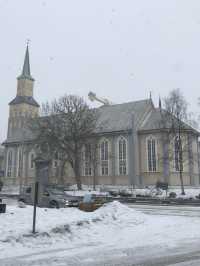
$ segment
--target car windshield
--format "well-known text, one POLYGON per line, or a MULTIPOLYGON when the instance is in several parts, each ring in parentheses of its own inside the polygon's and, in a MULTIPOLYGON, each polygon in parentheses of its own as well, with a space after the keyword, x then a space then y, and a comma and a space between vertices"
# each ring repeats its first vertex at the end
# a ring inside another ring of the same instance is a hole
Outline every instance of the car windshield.
POLYGON ((48 190, 53 194, 59 195, 63 195, 64 197, 65 194, 63 190, 55 189, 50 189, 52 190, 48 190))

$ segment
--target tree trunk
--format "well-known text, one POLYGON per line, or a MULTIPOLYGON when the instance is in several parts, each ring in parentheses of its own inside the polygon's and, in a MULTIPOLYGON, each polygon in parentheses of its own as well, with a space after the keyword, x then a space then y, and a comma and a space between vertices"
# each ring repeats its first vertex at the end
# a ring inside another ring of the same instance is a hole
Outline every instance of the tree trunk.
POLYGON ((183 182, 182 171, 180 171, 180 173, 178 174, 180 174, 181 188, 181 194, 184 195, 185 195, 184 186, 183 182))
POLYGON ((179 123, 179 173, 181 185, 181 194, 184 195, 185 195, 183 180, 183 157, 182 146, 181 135, 180 120, 179 123))
POLYGON ((60 182, 63 186, 64 182, 64 178, 65 170, 64 172, 65 168, 65 161, 63 161, 61 162, 60 175, 60 182))
POLYGON ((75 156, 74 168, 75 176, 76 181, 78 190, 82 190, 81 176, 80 173, 80 163, 79 156, 75 156))
POLYGON ((93 173, 93 189, 95 192, 96 188, 96 170, 94 166, 93 173))
POLYGON ((183 165, 182 152, 182 148, 180 148, 179 157, 180 162, 179 165, 179 173, 181 184, 181 194, 184 195, 185 195, 184 187, 183 180, 183 165))

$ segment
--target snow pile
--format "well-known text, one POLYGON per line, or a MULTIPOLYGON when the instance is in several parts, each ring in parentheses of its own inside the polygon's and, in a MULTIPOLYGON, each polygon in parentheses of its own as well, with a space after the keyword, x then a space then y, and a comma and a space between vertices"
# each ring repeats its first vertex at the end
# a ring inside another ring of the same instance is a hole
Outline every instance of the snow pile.
POLYGON ((132 224, 140 224, 144 222, 147 217, 146 216, 146 215, 141 213, 141 212, 128 207, 128 206, 122 204, 117 201, 113 201, 115 202, 110 203, 95 211, 95 214, 101 217, 107 217, 111 218, 111 217, 121 223, 121 222, 126 223, 127 221, 131 221, 132 224))
MULTIPOLYGON (((19 208, 16 206, 8 206, 6 214, 0 214, 0 259, 32 253, 41 253, 48 249, 47 257, 51 249, 59 249, 66 250, 71 254, 72 250, 76 250, 76 252, 84 252, 85 249, 91 249, 91 252, 96 246, 107 249, 135 248, 156 246, 175 247, 183 243, 199 243, 200 236, 199 225, 199 216, 193 217, 194 213, 191 213, 191 217, 180 217, 170 214, 168 216, 158 215, 149 215, 128 207, 115 201, 111 203, 107 204, 93 212, 87 213, 75 208, 57 209, 53 209, 37 208, 36 231, 35 235, 31 234, 33 213, 33 207, 19 208)), ((195 209, 198 214, 200 209, 195 209)), ((178 212, 177 208, 174 212, 178 212)))
MULTIPOLYGON (((56 234, 63 234, 61 235, 70 234, 74 238, 80 237, 81 234, 80 229, 83 231, 88 230, 92 233, 93 229, 101 231, 102 226, 107 227, 110 229, 125 226, 129 223, 133 226, 139 225, 145 221, 146 215, 139 212, 117 202, 112 202, 90 213, 83 212, 75 208, 59 209, 51 209, 37 208, 37 212, 36 229, 38 233, 34 237, 43 237, 54 238, 56 234)), ((19 208, 15 206, 8 206, 7 213, 0 215, 0 229, 1 233, 0 238, 0 243, 12 243, 16 242, 21 243, 27 243, 27 238, 33 238, 31 233, 33 212, 33 207, 29 206, 26 208, 19 208)))
POLYGON ((4 185, 1 192, 0 191, 1 195, 7 194, 12 195, 19 195, 19 191, 20 189, 19 185, 4 185))

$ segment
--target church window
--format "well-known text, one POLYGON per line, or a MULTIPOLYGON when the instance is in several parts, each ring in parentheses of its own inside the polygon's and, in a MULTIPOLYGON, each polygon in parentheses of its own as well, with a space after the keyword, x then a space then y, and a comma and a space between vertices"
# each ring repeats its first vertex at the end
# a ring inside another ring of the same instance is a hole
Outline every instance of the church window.
POLYGON ((108 156, 109 149, 109 145, 107 140, 105 140, 101 142, 100 147, 100 151, 101 167, 101 175, 103 176, 107 176, 109 173, 109 157, 108 159, 109 155, 108 156))
POLYGON ((7 177, 11 177, 12 173, 13 158, 13 153, 11 149, 8 153, 7 169, 7 177))
POLYGON ((119 174, 122 175, 126 175, 127 173, 127 142, 125 138, 121 137, 118 142, 118 154, 119 158, 118 156, 119 166, 119 174))
POLYGON ((56 151, 54 155, 53 163, 53 167, 56 168, 58 167, 59 163, 59 155, 57 151, 56 151))
POLYGON ((34 165, 35 167, 34 163, 35 155, 32 151, 30 154, 29 161, 29 167, 30 169, 34 169, 34 165))
POLYGON ((83 158, 84 160, 84 176, 91 176, 92 174, 92 147, 91 142, 90 144, 86 144, 84 148, 83 158))
POLYGON ((148 159, 148 171, 151 172, 156 172, 157 163, 156 162, 156 140, 152 137, 148 139, 147 142, 148 159))
POLYGON ((23 164, 23 155, 22 150, 23 149, 19 148, 18 153, 18 164, 17 168, 18 166, 17 171, 17 176, 20 177, 22 176, 23 164))

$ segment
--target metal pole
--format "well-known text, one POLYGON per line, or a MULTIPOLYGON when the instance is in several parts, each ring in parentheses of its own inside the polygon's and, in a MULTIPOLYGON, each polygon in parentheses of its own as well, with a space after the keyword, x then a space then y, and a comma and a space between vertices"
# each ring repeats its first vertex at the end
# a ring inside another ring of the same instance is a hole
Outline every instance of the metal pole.
POLYGON ((35 182, 35 188, 34 199, 34 203, 33 218, 33 226, 32 233, 34 234, 36 233, 35 229, 36 221, 36 208, 38 201, 38 181, 35 182))

